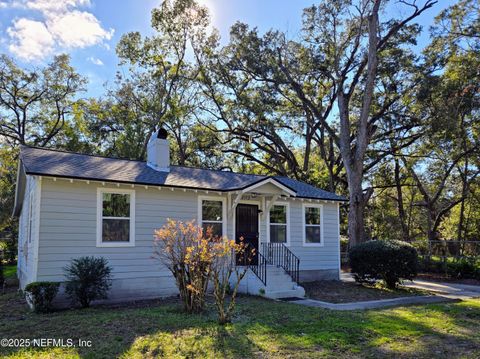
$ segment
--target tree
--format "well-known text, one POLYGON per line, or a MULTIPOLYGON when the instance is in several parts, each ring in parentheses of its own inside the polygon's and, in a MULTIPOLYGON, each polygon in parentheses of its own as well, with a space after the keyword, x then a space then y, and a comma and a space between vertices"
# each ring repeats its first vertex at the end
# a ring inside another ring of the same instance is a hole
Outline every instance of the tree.
MULTIPOLYGON (((287 40, 285 35, 278 31, 270 31, 260 38, 256 29, 250 30, 246 25, 239 23, 232 27, 230 44, 213 54, 204 66, 206 92, 211 100, 215 120, 222 121, 221 131, 226 134, 227 151, 254 161, 271 173, 289 175, 309 181, 310 154, 316 144, 332 181, 342 183, 341 172, 345 171, 349 194, 349 234, 352 245, 365 239, 363 211, 373 189, 363 190, 365 172, 372 168, 389 154, 412 142, 404 141, 388 151, 373 151, 368 145, 384 142, 387 135, 405 128, 403 123, 392 129, 385 129, 378 124, 400 98, 397 89, 390 85, 399 69, 389 66, 395 73, 382 76, 383 82, 378 82, 379 70, 398 55, 403 56, 401 45, 412 42, 419 28, 408 24, 437 2, 428 0, 419 8, 414 2, 401 2, 413 11, 404 19, 392 19, 379 23, 379 13, 384 1, 327 1, 304 10, 304 25, 301 41, 287 40), (300 137, 304 142, 302 165, 299 161, 290 144, 300 137), (340 123, 335 125, 333 109, 337 103, 340 123), (381 88, 383 92, 376 91, 376 86, 381 88), (334 149, 335 144, 341 156, 334 149)), ((403 88, 416 85, 414 80, 403 88)))
POLYGON ((315 34, 325 34, 318 42, 321 48, 329 49, 332 54, 332 74, 336 92, 340 123, 340 129, 337 141, 347 176, 349 195, 349 211, 348 216, 350 245, 354 245, 365 240, 364 225, 364 209, 372 192, 371 188, 364 193, 363 188, 366 152, 372 137, 376 130, 376 124, 383 113, 392 105, 391 101, 386 101, 376 114, 372 106, 374 99, 379 57, 400 32, 406 28, 407 24, 437 2, 428 0, 420 8, 413 2, 402 2, 413 8, 413 12, 403 20, 393 20, 380 24, 379 16, 382 0, 359 2, 353 10, 349 2, 325 2, 317 7, 312 7, 308 13, 312 25, 318 19, 315 34), (356 8, 357 16, 351 15, 356 8))
POLYGON ((51 63, 42 69, 26 70, 17 66, 12 59, 4 55, 0 55, 0 134, 5 144, 12 146, 20 144, 28 144, 43 147, 49 145, 56 135, 58 135, 68 120, 76 96, 83 88, 85 81, 69 64, 69 57, 65 55, 56 56, 51 63))
POLYGON ((72 120, 76 97, 83 89, 86 82, 69 64, 70 58, 66 55, 56 56, 49 64, 42 68, 26 70, 20 67, 10 58, 5 55, 0 55, 0 199, 0 237, 8 239, 5 244, 7 248, 8 260, 12 261, 16 254, 17 221, 11 217, 13 206, 19 144, 46 147, 65 147, 76 150, 81 142, 72 120))
POLYGON ((182 165, 189 163, 189 158, 195 148, 191 143, 212 145, 201 136, 196 142, 192 137, 201 133, 195 123, 200 100, 197 83, 198 70, 188 59, 187 53, 193 49, 197 43, 208 37, 207 32, 209 17, 206 8, 191 0, 178 0, 176 1, 163 1, 160 6, 152 11, 152 27, 155 31, 155 35, 143 38, 140 33, 134 32, 123 35, 117 47, 117 53, 121 60, 121 64, 129 64, 129 75, 125 78, 118 74, 118 87, 112 94, 116 101, 126 120, 120 125, 114 121, 112 126, 120 126, 124 129, 132 129, 143 138, 141 152, 132 156, 139 159, 144 159, 149 138, 161 126, 165 127, 173 140, 178 163, 182 165), (135 118, 133 126, 129 126, 132 114, 135 118))

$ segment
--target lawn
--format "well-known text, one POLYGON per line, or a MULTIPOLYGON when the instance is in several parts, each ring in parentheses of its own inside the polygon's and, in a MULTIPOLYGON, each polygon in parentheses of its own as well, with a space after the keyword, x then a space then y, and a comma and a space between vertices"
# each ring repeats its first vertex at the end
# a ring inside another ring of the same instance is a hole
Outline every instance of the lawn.
POLYGON ((460 303, 409 307, 369 311, 337 312, 251 297, 239 298, 238 312, 233 323, 223 327, 216 323, 214 313, 210 310, 204 315, 187 315, 181 312, 176 300, 149 302, 133 306, 101 307, 82 310, 65 310, 46 315, 35 314, 28 311, 18 294, 11 292, 0 297, 0 338, 67 338, 91 340, 93 347, 32 349, 0 348, 0 356, 13 357, 74 357, 103 358, 120 357, 128 358, 161 357, 191 358, 195 357, 280 358, 299 358, 327 356, 346 357, 442 357, 449 358, 453 356, 476 357, 480 356, 480 300, 472 300, 460 303))
POLYGON ((5 265, 4 268, 4 275, 5 279, 14 279, 16 276, 17 265, 15 264, 11 265, 5 265))

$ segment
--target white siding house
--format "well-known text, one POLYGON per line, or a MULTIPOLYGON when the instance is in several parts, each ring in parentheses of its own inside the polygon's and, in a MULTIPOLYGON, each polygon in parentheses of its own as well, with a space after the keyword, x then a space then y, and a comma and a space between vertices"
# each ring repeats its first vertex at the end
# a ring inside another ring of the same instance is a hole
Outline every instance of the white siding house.
POLYGON ((155 136, 149 146, 149 161, 145 162, 123 160, 26 147, 21 150, 15 213, 19 218, 18 274, 21 288, 33 281, 64 281, 63 268, 74 258, 89 255, 105 257, 113 269, 113 283, 110 295, 111 300, 125 300, 166 296, 178 293, 174 281, 169 271, 152 258, 154 231, 162 226, 168 218, 185 221, 194 219, 205 226, 212 226, 219 234, 233 238, 244 237, 263 254, 253 266, 265 265, 266 274, 258 276, 254 267, 242 284, 242 290, 256 294, 262 288, 273 297, 300 295, 298 282, 319 279, 339 279, 339 205, 344 199, 336 195, 288 178, 249 175, 172 166, 168 162, 168 143, 165 137, 155 136), (286 273, 268 251, 280 249, 298 258, 298 274, 286 273), (269 248, 261 243, 279 243, 269 248), (287 289, 285 277, 290 284, 287 289))

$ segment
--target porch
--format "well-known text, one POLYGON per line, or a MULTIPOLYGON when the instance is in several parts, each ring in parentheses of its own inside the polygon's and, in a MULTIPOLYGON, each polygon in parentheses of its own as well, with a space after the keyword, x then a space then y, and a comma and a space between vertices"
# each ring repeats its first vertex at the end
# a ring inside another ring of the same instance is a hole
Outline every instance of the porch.
POLYGON ((264 295, 271 298, 303 297, 305 293, 302 287, 298 286, 300 265, 300 259, 286 245, 287 235, 286 231, 288 212, 283 213, 286 226, 272 236, 270 232, 270 221, 269 214, 274 205, 280 201, 286 203, 287 198, 296 197, 296 192, 272 178, 269 178, 244 189, 228 195, 227 205, 229 218, 233 226, 234 237, 237 242, 241 240, 250 248, 256 249, 253 258, 237 258, 238 265, 245 265, 250 269, 241 284, 239 290, 246 293, 258 295, 264 295), (260 223, 265 226, 264 236, 260 236, 260 223), (278 242, 271 241, 273 236, 278 242))

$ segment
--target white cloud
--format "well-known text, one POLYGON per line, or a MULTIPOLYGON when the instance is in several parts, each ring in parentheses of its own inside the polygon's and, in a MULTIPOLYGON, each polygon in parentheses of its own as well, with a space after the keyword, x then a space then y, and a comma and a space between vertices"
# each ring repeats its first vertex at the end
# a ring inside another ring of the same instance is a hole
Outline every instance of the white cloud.
POLYGON ((77 10, 78 7, 90 5, 90 0, 13 0, 6 3, 0 1, 1 7, 20 8, 38 13, 43 16, 43 21, 35 21, 25 17, 14 20, 13 25, 6 30, 9 36, 9 50, 18 57, 28 61, 40 60, 52 54, 66 49, 83 48, 100 44, 104 44, 113 37, 114 29, 108 30, 104 29, 98 19, 90 12, 77 10))
POLYGON ((53 16, 47 20, 47 26, 51 34, 59 41, 62 46, 69 48, 82 48, 98 44, 105 40, 110 40, 113 35, 113 29, 109 31, 104 30, 96 17, 91 13, 74 10, 74 11, 53 16))
POLYGON ((88 57, 87 60, 94 64, 99 66, 103 66, 104 64, 101 60, 95 57, 88 57))
POLYGON ((42 22, 22 18, 14 21, 13 26, 8 28, 7 32, 11 39, 12 40, 9 46, 9 50, 18 57, 28 61, 30 61, 41 58, 51 53, 54 48, 54 39, 46 27, 42 22))
POLYGON ((43 13, 56 13, 67 12, 71 8, 82 6, 90 6, 90 0, 23 0, 24 7, 30 9, 39 11, 43 13))

